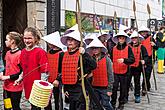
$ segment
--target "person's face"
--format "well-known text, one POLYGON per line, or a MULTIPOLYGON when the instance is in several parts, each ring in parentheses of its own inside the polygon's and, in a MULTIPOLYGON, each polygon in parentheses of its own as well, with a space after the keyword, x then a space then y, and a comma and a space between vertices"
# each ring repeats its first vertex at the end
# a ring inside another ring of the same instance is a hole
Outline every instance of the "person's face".
POLYGON ((9 47, 10 48, 14 41, 10 39, 10 36, 8 34, 6 37, 6 42, 5 40, 6 47, 9 47))
POLYGON ((31 48, 36 44, 36 40, 34 36, 33 36, 31 32, 26 32, 28 31, 24 32, 24 34, 23 39, 25 44, 27 48, 31 48))
POLYGON ((93 47, 91 48, 92 52, 93 55, 97 55, 101 53, 101 48, 97 47, 93 47))
POLYGON ((119 43, 122 44, 126 41, 126 37, 122 36, 119 36, 118 39, 119 43))
POLYGON ((49 48, 54 50, 58 50, 60 49, 56 46, 49 43, 48 44, 49 48))
POLYGON ((138 37, 135 37, 131 38, 131 39, 133 43, 134 44, 138 43, 138 37))
POLYGON ((76 40, 72 38, 68 37, 67 40, 67 42, 68 48, 72 50, 73 49, 74 49, 79 46, 79 42, 76 40))

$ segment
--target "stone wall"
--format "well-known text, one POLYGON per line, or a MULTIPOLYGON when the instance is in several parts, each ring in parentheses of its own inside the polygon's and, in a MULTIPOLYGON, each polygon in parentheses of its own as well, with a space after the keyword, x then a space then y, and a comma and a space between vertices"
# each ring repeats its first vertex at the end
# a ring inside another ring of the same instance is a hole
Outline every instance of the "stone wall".
POLYGON ((43 35, 46 34, 45 29, 45 12, 46 4, 46 0, 27 0, 27 12, 28 22, 28 26, 35 27, 40 30, 40 33, 41 31, 43 35))

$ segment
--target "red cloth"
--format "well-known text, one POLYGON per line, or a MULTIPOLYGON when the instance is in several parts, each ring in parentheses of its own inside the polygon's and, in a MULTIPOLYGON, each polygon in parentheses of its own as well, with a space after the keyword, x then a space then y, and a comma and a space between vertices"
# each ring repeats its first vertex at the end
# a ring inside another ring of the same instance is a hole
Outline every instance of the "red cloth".
MULTIPOLYGON (((6 62, 5 76, 9 76, 14 74, 18 74, 16 73, 20 72, 20 70, 18 64, 20 64, 20 57, 21 51, 16 51, 18 52, 14 53, 11 54, 9 50, 6 54, 5 58, 6 62)), ((22 91, 23 89, 23 87, 22 82, 20 85, 16 86, 12 85, 14 84, 14 81, 9 79, 7 80, 5 80, 4 83, 3 88, 8 91, 15 92, 22 91)))
POLYGON ((41 78, 41 73, 47 72, 49 68, 47 56, 46 52, 42 49, 38 47, 34 48, 33 50, 29 51, 28 51, 25 49, 22 50, 20 60, 21 58, 21 64, 23 71, 23 78, 26 74, 27 75, 23 80, 25 95, 25 96, 28 100, 31 92, 31 91, 34 80, 40 80, 41 78), (42 67, 39 67, 40 66, 42 67), (36 69, 37 68, 39 69, 36 69), (35 69, 37 70, 34 70, 35 69))
POLYGON ((135 62, 129 66, 135 67, 138 67, 139 65, 140 59, 141 45, 137 46, 139 47, 135 47, 129 46, 131 47, 135 58, 135 62))
POLYGON ((50 83, 53 83, 56 78, 57 78, 58 70, 58 66, 59 56, 59 52, 58 52, 54 54, 47 53, 48 59, 48 61, 50 68, 48 80, 50 83))
POLYGON ((128 46, 127 46, 122 50, 118 50, 116 45, 113 49, 113 66, 114 74, 125 74, 127 71, 128 67, 129 66, 123 63, 118 63, 117 59, 124 58, 128 58, 128 46))
POLYGON ((76 84, 77 80, 78 73, 77 72, 78 65, 79 55, 79 51, 77 51, 77 52, 71 55, 67 52, 66 51, 63 58, 62 67, 62 83, 65 84, 76 84))
POLYGON ((149 56, 153 55, 152 54, 152 47, 150 43, 151 41, 151 37, 148 37, 148 38, 142 41, 142 45, 147 49, 148 55, 149 56))
POLYGON ((105 87, 109 86, 108 85, 108 80, 107 69, 106 65, 107 67, 106 62, 106 58, 105 57, 103 58, 102 59, 98 61, 97 66, 98 67, 94 70, 93 71, 93 77, 92 86, 105 87))

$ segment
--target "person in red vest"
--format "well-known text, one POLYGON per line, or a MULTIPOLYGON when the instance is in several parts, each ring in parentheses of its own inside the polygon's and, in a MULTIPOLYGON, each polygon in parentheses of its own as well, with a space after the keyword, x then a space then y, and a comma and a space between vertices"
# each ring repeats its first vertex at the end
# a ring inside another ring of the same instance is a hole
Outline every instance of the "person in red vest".
MULTIPOLYGON (((97 67, 96 69, 92 71, 93 75, 92 85, 94 89, 94 93, 95 92, 97 97, 100 101, 103 106, 106 110, 113 110, 113 109, 110 103, 110 97, 112 94, 112 88, 114 80, 113 74, 112 63, 110 58, 105 54, 107 51, 107 49, 106 48, 98 38, 95 38, 87 47, 87 51, 91 51, 97 63, 97 67)), ((93 110, 98 110, 97 106, 93 103, 93 110)))
MULTIPOLYGON (((66 45, 68 49, 64 54, 62 61, 62 71, 61 76, 62 84, 64 85, 65 95, 69 97, 69 101, 70 107, 69 105, 69 110, 85 110, 85 101, 82 90, 81 82, 80 63, 80 54, 82 54, 83 62, 83 66, 84 74, 90 74, 92 70, 94 70, 95 69, 97 65, 94 59, 87 53, 86 53, 84 48, 82 47, 80 47, 80 33, 78 30, 78 29, 66 34, 64 34, 61 38, 61 42, 65 45, 66 45)), ((56 80, 56 84, 58 85, 58 81, 60 80, 56 80)))
MULTIPOLYGON (((44 38, 40 38, 42 39, 46 42, 47 42, 49 50, 48 50, 47 54, 49 66, 50 66, 49 73, 48 81, 53 84, 54 82, 57 78, 58 73, 61 73, 61 64, 62 64, 60 60, 63 56, 63 50, 67 47, 63 45, 60 40, 60 35, 58 31, 57 31, 53 33, 43 37, 44 38)), ((54 87, 53 90, 54 101, 55 105, 55 109, 52 110, 54 110, 59 110, 59 92, 60 94, 59 88, 60 90, 59 85, 58 87, 54 87)), ((52 108, 52 104, 50 99, 49 105, 44 109, 47 110, 51 110, 53 109, 52 108)))
MULTIPOLYGON (((10 48, 9 52, 8 50, 5 56, 5 72, 0 74, 0 79, 4 81, 3 90, 4 88, 4 94, 3 92, 4 99, 9 98, 11 98, 12 109, 15 110, 21 110, 20 105, 21 97, 23 89, 23 83, 20 83, 20 85, 16 86, 13 85, 15 80, 17 80, 17 79, 22 72, 22 67, 21 69, 20 62, 21 48, 23 43, 22 42, 22 37, 19 33, 15 32, 9 32, 6 36, 6 42, 5 40, 6 47, 10 48)), ((9 110, 8 109, 4 107, 5 110, 9 110)))
MULTIPOLYGON (((138 31, 139 34, 144 37, 144 40, 141 42, 143 46, 147 49, 148 57, 148 61, 147 59, 145 71, 146 77, 147 89, 149 92, 151 87, 150 80, 151 74, 153 66, 152 68, 152 54, 153 56, 152 48, 153 46, 153 49, 157 49, 157 47, 155 43, 153 38, 151 37, 149 33, 150 31, 147 27, 143 26, 141 26, 138 31)), ((145 96, 146 94, 146 92, 144 80, 143 79, 142 86, 142 96, 145 96)))
POLYGON ((135 62, 134 63, 130 65, 130 75, 128 75, 128 84, 127 88, 128 86, 127 90, 128 94, 127 93, 127 98, 128 100, 129 92, 129 86, 131 83, 132 77, 134 77, 134 89, 135 103, 140 103, 140 88, 141 88, 140 84, 140 80, 142 69, 142 65, 144 66, 148 59, 148 54, 146 49, 141 43, 141 42, 143 39, 143 37, 138 35, 138 32, 136 31, 134 31, 130 37, 131 39, 130 47, 131 47, 135 58, 135 62))
POLYGON ((114 109, 116 108, 117 91, 118 89, 119 83, 120 85, 120 91, 119 104, 118 109, 123 110, 124 108, 125 101, 127 92, 127 77, 129 65, 134 63, 135 60, 131 47, 130 47, 126 44, 130 42, 130 38, 128 36, 124 31, 121 31, 115 35, 112 39, 117 45, 113 47, 112 51, 110 56, 113 62, 114 78, 114 80, 112 92, 112 98, 111 103, 114 109))

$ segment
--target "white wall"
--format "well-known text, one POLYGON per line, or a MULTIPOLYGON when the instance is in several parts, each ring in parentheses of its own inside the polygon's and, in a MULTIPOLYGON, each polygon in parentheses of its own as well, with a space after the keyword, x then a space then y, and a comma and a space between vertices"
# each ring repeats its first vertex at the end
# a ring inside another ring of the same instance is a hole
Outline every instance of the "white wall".
MULTIPOLYGON (((133 9, 133 0, 80 0, 81 6, 81 12, 95 14, 95 13, 99 15, 113 16, 114 15, 114 11, 116 11, 118 17, 127 18, 134 18, 133 9)), ((150 6, 151 12, 151 18, 162 19, 162 1, 160 0, 160 3, 158 3, 158 0, 135 0, 136 2, 136 14, 138 22, 138 25, 142 25, 142 24, 147 26, 148 13, 147 12, 147 2, 150 6)), ((76 11, 76 0, 61 0, 61 7, 63 12, 62 13, 61 17, 64 17, 64 10, 67 10, 76 11)), ((64 26, 64 18, 62 18, 61 22, 62 22, 64 26)))

